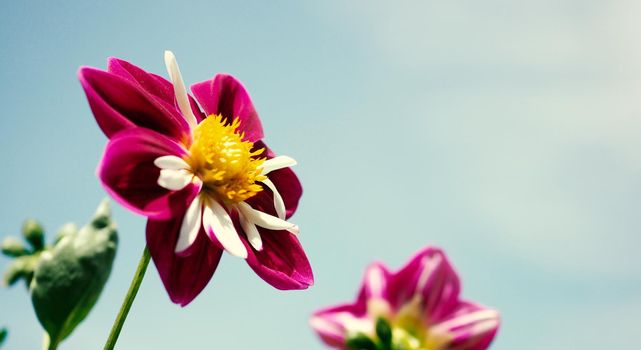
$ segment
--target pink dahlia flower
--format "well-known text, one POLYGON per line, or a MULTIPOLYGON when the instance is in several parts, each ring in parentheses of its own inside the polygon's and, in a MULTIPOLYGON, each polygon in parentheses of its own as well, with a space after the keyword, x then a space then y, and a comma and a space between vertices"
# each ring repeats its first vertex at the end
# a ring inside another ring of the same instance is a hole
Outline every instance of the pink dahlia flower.
POLYGON ((459 298, 460 284, 458 276, 441 250, 429 247, 419 252, 402 268, 396 272, 389 271, 383 264, 375 263, 367 268, 360 292, 355 302, 320 310, 313 315, 310 321, 312 327, 326 344, 337 349, 363 350, 483 350, 489 346, 499 327, 499 315, 496 311, 459 298))
POLYGON ((79 70, 79 78, 97 122, 109 140, 97 171, 99 178, 110 195, 125 207, 148 218, 146 231, 147 245, 172 302, 185 306, 199 294, 211 278, 224 251, 246 260, 248 264, 261 278, 278 289, 304 289, 313 284, 312 270, 297 237, 300 228, 288 220, 295 211, 302 193, 301 185, 290 167, 297 163, 288 156, 277 156, 264 144, 262 126, 248 93, 240 82, 230 75, 218 74, 212 79, 190 86, 194 98, 188 94, 173 53, 166 51, 165 61, 171 81, 145 71, 127 62, 114 58, 109 59, 107 72, 85 66, 79 70))

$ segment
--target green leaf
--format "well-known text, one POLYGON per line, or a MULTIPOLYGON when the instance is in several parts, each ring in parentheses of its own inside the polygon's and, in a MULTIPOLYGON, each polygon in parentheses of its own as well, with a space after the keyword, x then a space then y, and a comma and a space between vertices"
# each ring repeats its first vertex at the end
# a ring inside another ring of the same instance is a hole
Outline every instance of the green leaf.
POLYGON ((6 328, 1 328, 0 331, 0 347, 3 344, 8 334, 8 332, 6 328))
POLYGON ((96 302, 110 274, 117 247, 117 236, 115 225, 111 219, 108 203, 104 200, 98 208, 92 221, 79 231, 68 225, 64 227, 55 246, 43 252, 35 269, 31 286, 32 300, 37 317, 49 335, 52 344, 57 344, 68 336, 87 315, 96 302))

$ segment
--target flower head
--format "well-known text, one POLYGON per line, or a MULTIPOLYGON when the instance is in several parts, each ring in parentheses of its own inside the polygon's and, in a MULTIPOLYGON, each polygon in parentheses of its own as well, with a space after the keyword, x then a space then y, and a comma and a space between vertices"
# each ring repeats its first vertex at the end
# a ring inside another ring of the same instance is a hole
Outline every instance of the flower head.
POLYGON ((375 263, 367 268, 360 292, 355 302, 320 310, 313 315, 310 321, 312 327, 326 344, 334 348, 352 350, 483 350, 488 347, 499 327, 499 315, 497 311, 463 300, 459 299, 460 285, 458 277, 442 251, 435 248, 428 247, 419 252, 402 268, 397 272, 390 272, 383 264, 375 263))
POLYGON ((302 191, 299 181, 290 168, 297 163, 288 156, 277 156, 264 144, 262 126, 252 102, 243 85, 231 75, 219 74, 212 79, 190 86, 194 97, 188 94, 173 53, 166 51, 165 62, 171 82, 119 59, 110 58, 107 71, 86 67, 80 69, 79 77, 96 120, 109 140, 97 173, 109 194, 125 207, 147 217, 147 245, 164 284, 172 300, 185 306, 202 290, 211 278, 224 251, 244 259, 259 276, 278 289, 305 289, 313 283, 311 267, 296 236, 299 232, 298 226, 288 221, 296 210, 302 191))

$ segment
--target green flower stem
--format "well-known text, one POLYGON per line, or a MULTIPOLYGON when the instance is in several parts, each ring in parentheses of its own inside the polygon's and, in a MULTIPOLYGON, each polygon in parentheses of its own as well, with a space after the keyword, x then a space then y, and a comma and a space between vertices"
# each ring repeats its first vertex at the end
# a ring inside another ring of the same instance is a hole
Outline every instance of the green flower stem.
POLYGON ((60 341, 56 341, 52 342, 48 334, 45 331, 43 338, 43 350, 55 350, 58 348, 59 342, 60 341))
POLYGON ((133 279, 119 312, 113 325, 108 339, 104 347, 104 350, 110 350, 114 349, 116 343, 126 318, 136 296, 143 279, 150 260, 150 254, 148 248, 145 247, 133 279))

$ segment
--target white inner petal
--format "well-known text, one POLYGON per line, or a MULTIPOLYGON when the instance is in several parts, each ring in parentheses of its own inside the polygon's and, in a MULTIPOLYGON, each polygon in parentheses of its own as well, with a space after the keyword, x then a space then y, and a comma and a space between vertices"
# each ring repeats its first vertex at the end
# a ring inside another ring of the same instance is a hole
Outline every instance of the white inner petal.
POLYGON ((357 317, 353 314, 349 312, 344 311, 342 312, 337 312, 331 316, 337 323, 342 325, 348 332, 352 333, 359 333, 372 334, 374 330, 374 325, 373 320, 367 318, 363 318, 357 317))
POLYGON ((171 190, 180 190, 186 187, 190 183, 191 183, 194 176, 192 172, 188 170, 184 169, 175 170, 173 169, 163 169, 160 171, 160 175, 157 181, 158 185, 164 188, 171 190))
POLYGON ((273 196, 275 209, 279 218, 284 220, 286 216, 286 210, 284 202, 282 197, 278 191, 275 185, 271 180, 267 179, 266 179, 261 182, 268 186, 273 193, 273 196))
POLYGON ((281 155, 265 161, 262 165, 263 169, 261 175, 265 175, 272 171, 284 168, 293 166, 297 164, 296 160, 288 156, 281 155))
POLYGON ((203 223, 208 234, 213 234, 218 241, 219 241, 226 251, 233 255, 246 259, 247 257, 247 251, 244 245, 235 229, 231 218, 225 209, 216 201, 212 199, 209 199, 205 206, 203 214, 203 223))
POLYGON ((173 85, 177 103, 182 114, 192 129, 193 129, 197 126, 197 122, 190 105, 186 89, 174 54, 170 51, 165 51, 164 57, 167 70, 173 85))
POLYGON ((385 281, 383 272, 379 266, 376 266, 369 269, 367 273, 367 279, 370 290, 371 295, 376 296, 374 297, 379 297, 383 295, 383 288, 385 284, 385 281))
POLYGON ((165 156, 161 156, 154 160, 154 165, 161 169, 174 169, 172 170, 186 169, 190 170, 191 168, 187 162, 183 159, 177 156, 173 155, 169 155, 165 156))
POLYGON ((335 337, 340 337, 344 334, 346 330, 342 329, 339 325, 334 322, 327 320, 322 316, 313 316, 309 322, 310 326, 318 332, 322 334, 329 334, 335 337))
POLYGON ((472 326, 471 333, 476 336, 484 334, 495 329, 499 326, 499 320, 497 315, 497 318, 490 319, 482 321, 477 323, 472 326))
POLYGON ((177 243, 175 249, 175 253, 181 253, 191 246, 195 240, 201 227, 202 208, 200 195, 197 195, 188 208, 182 222, 177 243))
POLYGON ((245 218, 254 224, 261 227, 273 230, 286 230, 296 235, 300 232, 299 227, 296 225, 279 218, 254 209, 245 202, 241 202, 237 204, 237 208, 241 211, 245 218))
POLYGON ((476 328, 478 323, 483 325, 483 327, 478 327, 484 329, 487 325, 496 325, 500 315, 494 310, 485 309, 487 310, 480 310, 459 316, 441 323, 435 325, 432 329, 433 332, 443 332, 468 325, 474 325, 471 327, 476 328))
POLYGON ((257 251, 261 251, 263 247, 262 240, 259 232, 256 226, 251 222, 246 219, 239 209, 239 220, 242 227, 250 243, 257 251))
POLYGON ((436 269, 442 261, 442 257, 440 255, 436 255, 431 257, 426 256, 422 258, 421 263, 421 271, 417 283, 415 293, 422 293, 426 286, 431 276, 437 271, 436 269))

